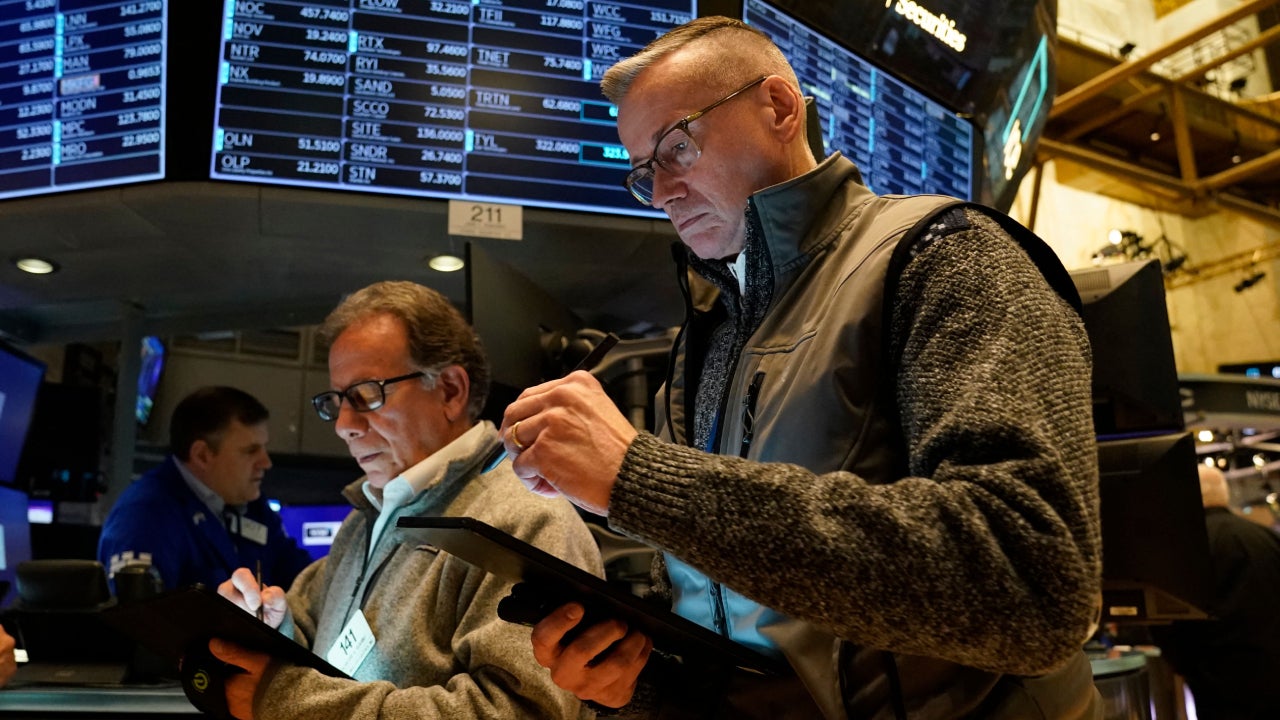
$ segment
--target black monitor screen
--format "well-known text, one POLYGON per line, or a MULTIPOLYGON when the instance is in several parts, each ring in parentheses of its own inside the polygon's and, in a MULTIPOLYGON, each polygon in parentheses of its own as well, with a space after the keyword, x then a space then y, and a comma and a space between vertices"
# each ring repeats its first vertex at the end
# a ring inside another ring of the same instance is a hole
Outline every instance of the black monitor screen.
POLYGON ((44 365, 36 360, 0 344, 0 484, 15 484, 18 465, 34 412, 37 397, 44 375, 44 365))
POLYGON ((967 199, 973 199, 973 126, 966 120, 842 46, 797 22, 793 17, 759 0, 746 0, 744 20, 769 35, 793 65, 805 94, 815 97, 827 152, 841 151, 858 165, 867 186, 879 194, 907 194, 936 193, 967 199))
POLYGON ((630 162, 616 135, 615 108, 602 97, 597 83, 608 67, 695 14, 694 0, 642 0, 624 5, 583 0, 505 0, 501 4, 451 0, 322 0, 305 4, 228 0, 224 17, 211 172, 214 179, 515 203, 524 205, 652 216, 656 213, 637 204, 620 185, 630 162))
POLYGON ((1198 477, 1195 441, 1189 433, 1103 441, 1098 444, 1103 561, 1104 621, 1154 622, 1204 617, 1212 592, 1209 546, 1198 477))
POLYGON ((1185 426, 1160 261, 1151 260, 1124 263, 1072 271, 1071 276, 1084 305, 1082 314, 1093 355, 1092 384, 1095 433, 1103 438, 1181 431, 1185 426))
POLYGON ((490 363, 492 380, 495 385, 520 390, 558 376, 562 373, 553 367, 552 359, 565 343, 573 339, 583 323, 572 311, 516 269, 473 243, 467 245, 467 315, 483 344, 490 363))
POLYGON ((0 199, 51 192, 163 178, 165 53, 167 0, 22 0, 0 3, 0 199))

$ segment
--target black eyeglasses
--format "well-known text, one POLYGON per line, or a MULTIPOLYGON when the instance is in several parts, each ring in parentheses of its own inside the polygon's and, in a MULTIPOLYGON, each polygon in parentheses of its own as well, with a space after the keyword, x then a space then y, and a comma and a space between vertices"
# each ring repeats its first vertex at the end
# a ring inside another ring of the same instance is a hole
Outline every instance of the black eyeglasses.
POLYGON ((654 193, 654 164, 678 177, 690 169, 700 156, 701 150, 689 133, 689 125, 712 110, 763 82, 769 76, 761 76, 702 109, 687 116, 663 133, 657 140, 652 157, 647 161, 634 167, 626 177, 623 184, 639 202, 647 206, 652 204, 654 193))
POLYGON ((338 418, 342 401, 344 397, 356 412, 366 412, 376 410, 385 404, 385 387, 392 384, 429 375, 424 370, 383 380, 370 380, 356 383, 341 391, 329 391, 317 394, 312 399, 312 405, 321 419, 325 421, 333 421, 338 418))

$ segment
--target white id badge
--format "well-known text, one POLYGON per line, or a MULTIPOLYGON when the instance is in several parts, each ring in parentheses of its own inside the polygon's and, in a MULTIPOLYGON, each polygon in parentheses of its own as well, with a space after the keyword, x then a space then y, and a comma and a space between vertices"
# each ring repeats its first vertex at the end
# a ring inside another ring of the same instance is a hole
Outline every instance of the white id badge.
POLYGON ((238 531, 241 537, 260 545, 266 545, 268 538, 268 529, 266 525, 248 517, 241 517, 238 531))
POLYGON ((329 663, 345 673, 352 676, 375 645, 375 637, 361 610, 357 609, 344 628, 342 633, 326 655, 326 659, 329 663))

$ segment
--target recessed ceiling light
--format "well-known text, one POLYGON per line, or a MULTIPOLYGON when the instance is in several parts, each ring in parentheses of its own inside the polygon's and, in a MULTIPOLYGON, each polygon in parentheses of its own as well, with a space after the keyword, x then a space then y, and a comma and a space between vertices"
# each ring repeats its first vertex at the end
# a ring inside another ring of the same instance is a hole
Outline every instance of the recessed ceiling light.
POLYGON ((54 273, 60 269, 58 264, 48 259, 32 256, 14 258, 12 261, 17 268, 27 273, 41 275, 54 273))
POLYGON ((432 269, 442 272, 454 272, 462 269, 465 265, 464 261, 460 258, 454 255, 446 254, 442 254, 430 258, 427 265, 432 269))

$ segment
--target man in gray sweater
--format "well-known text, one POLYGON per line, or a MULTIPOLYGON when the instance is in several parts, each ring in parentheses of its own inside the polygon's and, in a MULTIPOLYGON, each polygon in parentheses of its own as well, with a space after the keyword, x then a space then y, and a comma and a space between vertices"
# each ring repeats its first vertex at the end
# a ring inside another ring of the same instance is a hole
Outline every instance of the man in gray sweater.
POLYGON ((506 410, 502 432, 517 475, 541 494, 560 494, 609 519, 610 526, 661 549, 659 580, 675 612, 792 666, 793 676, 762 678, 651 654, 648 639, 617 622, 595 623, 565 647, 559 640, 583 615, 576 604, 556 610, 533 630, 535 654, 561 686, 624 715, 752 718, 1075 719, 1102 717, 1083 647, 1099 608, 1101 563, 1096 455, 1091 417, 1089 349, 1070 278, 1042 241, 997 212, 939 197, 877 196, 862 184, 857 168, 837 152, 818 163, 806 142, 804 99, 792 68, 768 37, 735 19, 709 17, 678 27, 607 71, 601 87, 618 108, 618 132, 633 164, 625 183, 640 202, 666 211, 684 244, 678 276, 687 298, 686 321, 672 356, 655 435, 635 432, 590 375, 579 373, 528 390, 506 410))
POLYGON ((487 473, 482 464, 501 441, 492 423, 478 420, 488 391, 489 370, 477 336, 445 298, 433 290, 408 282, 376 283, 348 297, 327 317, 321 333, 329 342, 330 389, 312 400, 321 418, 330 421, 366 474, 343 491, 354 508, 342 525, 327 557, 307 567, 287 592, 278 587, 259 588, 250 570, 241 568, 218 591, 251 612, 263 608, 265 620, 347 673, 355 680, 334 678, 214 639, 209 647, 218 657, 249 671, 226 679, 229 710, 239 720, 306 718, 575 718, 586 712, 574 695, 555 686, 532 656, 527 628, 498 619, 495 606, 510 591, 510 584, 434 548, 402 542, 395 521, 402 516, 472 516, 599 575, 603 569, 591 534, 568 501, 535 497, 526 493, 505 462, 487 473))

